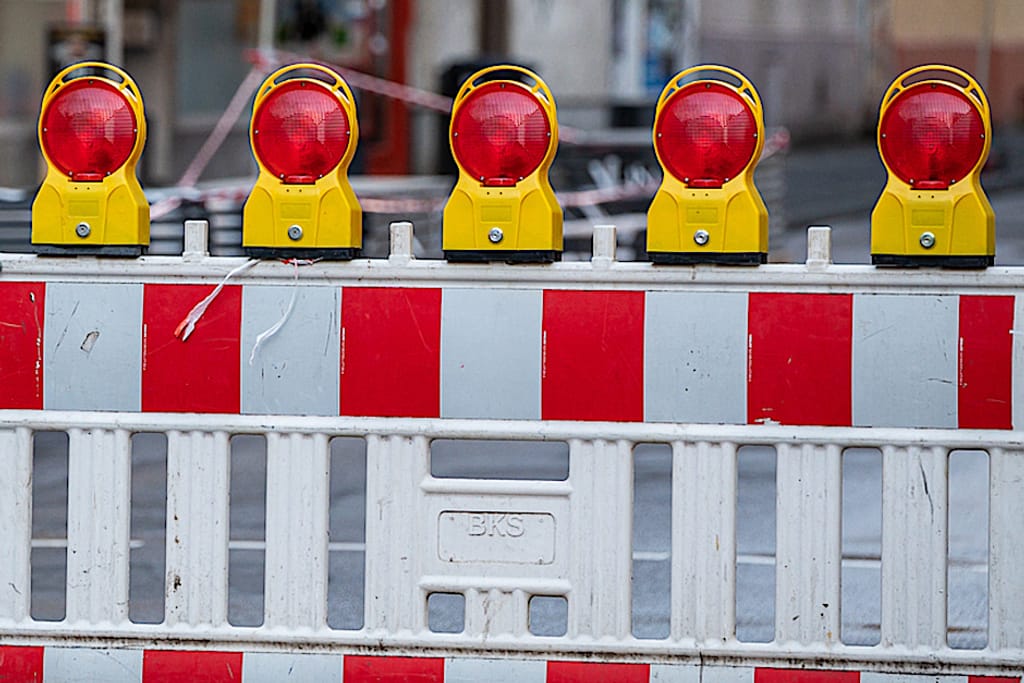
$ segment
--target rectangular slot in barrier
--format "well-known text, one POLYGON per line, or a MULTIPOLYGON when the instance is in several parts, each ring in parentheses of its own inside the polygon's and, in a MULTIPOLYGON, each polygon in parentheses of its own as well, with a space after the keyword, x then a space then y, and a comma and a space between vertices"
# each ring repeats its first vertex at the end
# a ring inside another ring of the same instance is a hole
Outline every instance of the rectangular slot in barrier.
POLYGON ((563 596, 545 596, 537 595, 531 597, 529 601, 529 630, 531 634, 539 636, 561 637, 566 635, 568 620, 568 599, 563 596))
POLYGON ((328 607, 328 624, 331 628, 352 630, 361 628, 364 624, 366 493, 366 443, 364 439, 352 437, 340 437, 330 440, 330 493, 328 607))
POLYGON ((738 477, 736 527, 737 540, 736 603, 736 639, 745 642, 771 642, 774 638, 775 606, 776 494, 776 452, 774 448, 763 446, 741 446, 737 452, 738 477))
POLYGON ((428 627, 431 632, 438 633, 462 633, 465 628, 465 596, 460 593, 449 593, 435 592, 427 596, 428 627))
POLYGON ((439 439, 431 442, 430 459, 432 476, 442 478, 560 481, 567 480, 569 473, 569 453, 568 444, 564 442, 518 441, 504 440, 457 440, 439 439))
POLYGON ((671 447, 666 444, 638 444, 633 451, 634 466, 633 497, 633 549, 632 634, 638 638, 660 639, 668 637, 670 630, 672 488, 673 457, 671 447))
POLYGON ((129 619, 136 623, 160 623, 164 620, 166 508, 167 496, 167 437, 162 433, 137 433, 132 436, 131 481, 131 501, 129 585, 129 619))
POLYGON ((69 444, 68 434, 64 432, 41 432, 34 433, 33 445, 31 585, 31 617, 36 620, 57 621, 64 619, 66 610, 69 444))
POLYGON ((949 481, 947 587, 947 642, 952 649, 984 649, 988 643, 989 494, 990 482, 988 452, 981 450, 954 450, 949 453, 949 481))
POLYGON ((231 438, 229 567, 228 582, 228 622, 236 626, 258 626, 263 623, 264 610, 266 495, 267 450, 265 436, 239 435, 231 438))
POLYGON ((880 641, 881 605, 882 464, 882 452, 877 448, 848 448, 842 453, 842 551, 841 584, 842 588, 841 641, 849 645, 877 645, 880 641))

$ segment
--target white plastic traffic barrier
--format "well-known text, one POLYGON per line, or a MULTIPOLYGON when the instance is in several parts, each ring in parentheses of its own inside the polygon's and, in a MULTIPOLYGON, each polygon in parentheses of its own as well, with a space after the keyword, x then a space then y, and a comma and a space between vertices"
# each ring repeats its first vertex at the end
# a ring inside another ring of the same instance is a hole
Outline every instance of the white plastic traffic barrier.
POLYGON ((983 273, 879 271, 870 267, 831 265, 827 250, 816 246, 810 263, 741 270, 617 263, 605 229, 592 265, 468 266, 412 260, 408 228, 399 227, 391 260, 300 266, 287 265, 263 262, 230 279, 184 343, 173 332, 192 307, 243 260, 202 257, 201 234, 183 258, 145 257, 136 261, 66 260, 0 255, 0 325, 8 352, 0 362, 0 530, 0 673, 12 680, 168 681, 210 676, 210 680, 639 681, 1019 681, 1024 660, 1024 466, 1019 369, 1024 352, 1012 331, 1022 303, 1021 268, 992 268, 983 273), (985 449, 989 460, 988 647, 968 651, 947 645, 948 457, 956 449, 985 449), (840 639, 842 451, 879 448, 883 467, 880 644, 849 646, 840 639), (770 445, 777 453, 775 636, 768 644, 737 640, 737 449, 743 445, 770 445), (670 630, 665 638, 637 638, 631 630, 634 446, 665 443, 671 450, 670 630), (331 438, 356 436, 366 441, 366 529, 363 627, 344 631, 327 626, 331 438), (262 435, 267 445, 264 619, 259 627, 227 623, 231 436, 262 435), (164 618, 145 625, 129 620, 130 439, 141 431, 167 434, 167 492, 164 618), (67 616, 56 623, 31 618, 33 435, 44 430, 68 433, 67 616), (568 442, 570 472, 564 481, 453 479, 431 475, 430 443, 440 439, 568 442), (462 594, 466 605, 461 633, 436 633, 429 628, 427 602, 436 593, 462 594), (564 636, 535 635, 529 624, 534 597, 563 598, 568 608, 564 636), (294 310, 248 365, 255 339, 284 316, 295 292, 294 310))

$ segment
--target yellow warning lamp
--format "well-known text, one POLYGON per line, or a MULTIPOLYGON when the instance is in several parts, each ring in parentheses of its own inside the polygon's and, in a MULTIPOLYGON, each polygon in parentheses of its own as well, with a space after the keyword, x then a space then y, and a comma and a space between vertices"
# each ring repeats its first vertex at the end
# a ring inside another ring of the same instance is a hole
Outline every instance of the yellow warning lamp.
POLYGON ((764 126, 762 105, 756 89, 741 73, 730 68, 714 65, 699 65, 680 72, 663 89, 657 104, 653 134, 655 152, 664 172, 663 180, 648 210, 647 229, 647 251, 651 262, 668 264, 708 263, 754 265, 766 262, 768 246, 768 215, 766 207, 754 184, 753 173, 764 144, 764 126))
POLYGON ((358 128, 354 99, 344 79, 332 70, 319 64, 302 63, 283 67, 266 78, 256 94, 250 128, 250 140, 259 168, 258 179, 243 208, 243 250, 252 257, 352 259, 360 254, 362 243, 362 210, 348 179, 348 168, 357 148, 358 128))
POLYGON ((891 84, 882 101, 878 130, 878 150, 888 173, 888 181, 871 215, 871 251, 873 264, 896 266, 938 266, 956 268, 981 268, 994 264, 995 244, 995 215, 980 183, 980 174, 991 145, 991 122, 988 101, 982 88, 967 72, 945 65, 924 65, 905 71, 891 84))
POLYGON ((150 231, 149 205, 136 176, 136 166, 146 139, 146 126, 141 95, 134 81, 121 69, 102 62, 81 62, 65 68, 52 80, 44 95, 38 129, 39 141, 47 166, 46 176, 32 206, 32 242, 37 252, 43 254, 77 254, 138 256, 149 243, 150 231))
POLYGON ((451 150, 459 170, 459 178, 443 212, 443 248, 446 258, 452 261, 551 262, 561 260, 563 241, 562 210, 548 181, 548 173, 557 148, 558 134, 555 102, 545 83, 532 71, 518 66, 502 65, 485 68, 475 73, 462 85, 454 101, 450 127, 451 150))

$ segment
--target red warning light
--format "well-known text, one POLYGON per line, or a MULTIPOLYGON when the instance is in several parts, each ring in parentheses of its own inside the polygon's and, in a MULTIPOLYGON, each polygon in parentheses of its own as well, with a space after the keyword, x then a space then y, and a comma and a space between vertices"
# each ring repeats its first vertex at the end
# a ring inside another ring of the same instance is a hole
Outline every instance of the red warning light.
POLYGON ((254 152, 268 170, 287 184, 311 184, 333 170, 341 161, 349 145, 351 128, 347 114, 338 98, 326 87, 319 87, 307 80, 283 84, 274 89, 258 107, 252 123, 254 152))
POLYGON ((718 188, 742 172, 756 152, 758 127, 751 107, 738 92, 718 83, 698 82, 680 89, 660 108, 655 125, 656 151, 666 170, 689 187, 702 188, 718 188))
POLYGON ((51 99, 42 115, 40 140, 47 157, 58 170, 75 182, 98 182, 118 169, 127 162, 135 146, 138 130, 135 113, 126 96, 110 83, 84 78, 71 81, 51 99))
POLYGON ((451 136, 453 152, 457 160, 470 176, 479 180, 486 186, 512 186, 537 169, 544 160, 551 142, 551 127, 548 114, 537 97, 529 89, 514 82, 494 82, 484 84, 472 92, 456 110, 451 125, 451 136))
POLYGON ((887 165, 900 180, 919 189, 946 189, 951 184, 966 177, 980 161, 985 147, 984 123, 978 107, 962 91, 941 83, 920 83, 909 87, 896 95, 885 110, 880 125, 880 152, 887 165))

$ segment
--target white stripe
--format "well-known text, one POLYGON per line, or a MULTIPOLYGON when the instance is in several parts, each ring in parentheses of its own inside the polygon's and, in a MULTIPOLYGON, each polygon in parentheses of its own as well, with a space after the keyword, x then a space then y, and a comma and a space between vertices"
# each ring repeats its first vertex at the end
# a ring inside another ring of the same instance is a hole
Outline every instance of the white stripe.
POLYGON ((524 419, 539 419, 541 407, 541 330, 543 311, 543 293, 539 291, 468 289, 451 288, 443 290, 441 328, 441 417, 524 419))
POLYGON ((478 683, 486 681, 488 683, 545 683, 547 671, 546 661, 526 660, 470 659, 451 658, 445 661, 445 683, 478 683))
POLYGON ((907 674, 892 674, 869 672, 863 672, 860 677, 861 683, 968 683, 968 677, 955 675, 929 675, 907 674))
POLYGON ((45 311, 43 388, 45 409, 90 410, 139 412, 141 406, 142 326, 143 286, 139 284, 103 284, 54 282, 47 285, 45 311))
POLYGON ((98 649, 46 647, 44 651, 44 682, 49 683, 67 682, 82 683, 142 683, 143 650, 102 650, 98 649))
POLYGON ((747 293, 696 293, 653 291, 646 295, 644 342, 644 392, 645 420, 669 422, 746 423, 746 385, 747 293))
POLYGON ((243 657, 242 676, 242 683, 336 683, 342 680, 343 672, 343 656, 330 654, 268 653, 245 653, 243 657))
POLYGON ((957 427, 957 346, 959 326, 958 298, 954 296, 856 294, 853 302, 852 382, 853 422, 854 426, 891 427, 957 427))
POLYGON ((754 669, 745 667, 730 667, 687 665, 675 665, 653 664, 651 668, 650 682, 665 683, 754 683, 754 669))

